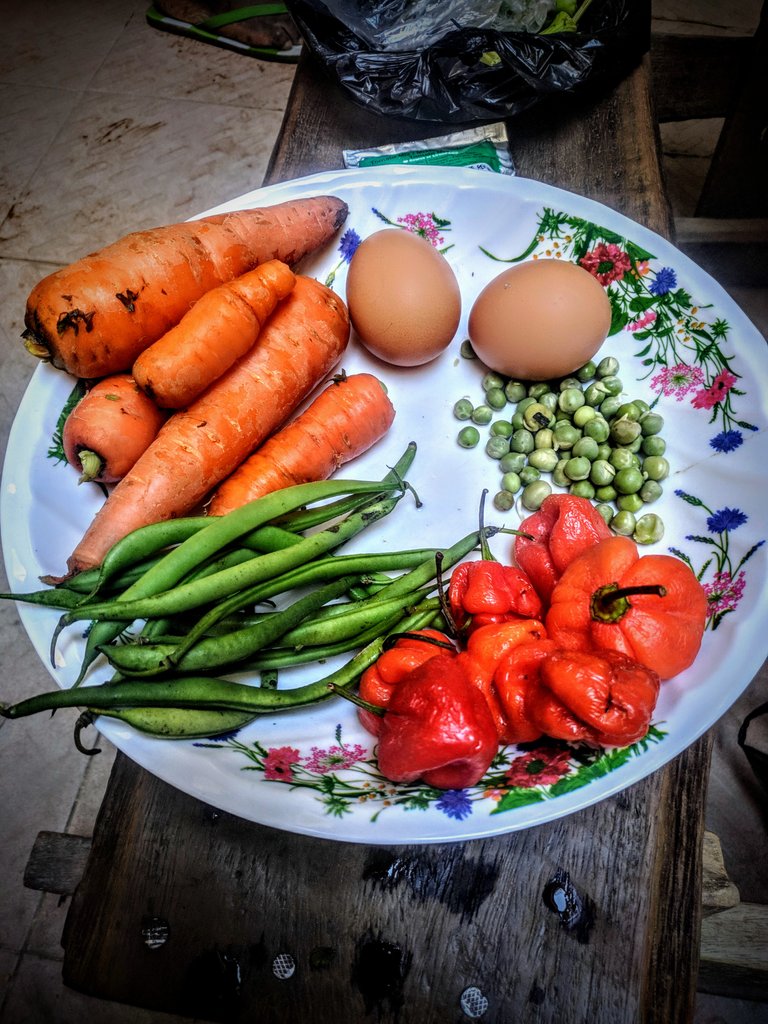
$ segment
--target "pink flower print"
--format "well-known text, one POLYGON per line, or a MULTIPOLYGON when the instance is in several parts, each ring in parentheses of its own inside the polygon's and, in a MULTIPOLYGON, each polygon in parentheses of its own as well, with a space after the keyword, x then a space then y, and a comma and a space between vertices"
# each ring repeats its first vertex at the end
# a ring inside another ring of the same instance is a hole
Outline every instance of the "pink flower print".
POLYGON ((627 324, 627 329, 634 332, 635 331, 641 330, 648 326, 656 320, 657 315, 654 311, 649 309, 645 313, 645 314, 634 321, 627 324))
POLYGON ((592 251, 585 254, 579 262, 586 269, 604 286, 616 281, 620 281, 631 268, 631 261, 627 253, 614 243, 599 243, 592 251))
POLYGON ((539 785, 550 785, 556 782, 571 771, 570 760, 570 753, 566 751, 551 751, 544 748, 540 748, 521 755, 513 760, 507 772, 507 781, 511 786, 524 787, 531 787, 539 785))
POLYGON ((285 746, 276 748, 270 748, 264 760, 264 773, 265 779, 279 781, 289 781, 292 775, 292 765, 300 763, 300 753, 298 749, 285 746))
POLYGON ((304 761, 304 768, 319 774, 327 774, 333 771, 349 768, 366 757, 366 748, 359 744, 346 745, 342 743, 326 748, 312 747, 310 754, 304 761))
POLYGON ((744 592, 746 580, 744 572, 739 572, 734 578, 727 570, 716 573, 711 582, 703 584, 709 603, 710 614, 721 614, 725 612, 735 610, 744 592))
POLYGON ((432 215, 420 212, 405 215, 397 218, 398 223, 402 224, 405 229, 426 239, 436 248, 440 246, 444 240, 432 215))
POLYGON ((712 409, 717 404, 725 399, 737 380, 736 376, 728 370, 722 370, 714 379, 709 388, 698 391, 694 396, 691 403, 695 408, 712 409))
POLYGON ((679 363, 671 367, 665 367, 651 379, 651 388, 665 396, 674 396, 677 401, 682 401, 683 398, 702 384, 704 380, 703 371, 700 367, 679 363))

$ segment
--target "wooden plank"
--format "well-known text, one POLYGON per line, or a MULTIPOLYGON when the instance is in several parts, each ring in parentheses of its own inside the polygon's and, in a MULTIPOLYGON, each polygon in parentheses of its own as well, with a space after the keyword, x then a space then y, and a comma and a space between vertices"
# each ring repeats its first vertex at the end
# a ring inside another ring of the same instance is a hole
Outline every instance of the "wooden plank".
POLYGON ((24 873, 24 885, 30 889, 65 895, 69 895, 73 893, 83 874, 91 847, 91 840, 85 837, 48 831, 40 831, 37 836, 24 873))
POLYGON ((742 73, 749 60, 752 46, 752 37, 678 35, 652 33, 650 52, 654 98, 658 120, 663 123, 686 120, 724 117, 731 112, 737 97, 742 73))
POLYGON ((735 998, 768 1002, 768 906, 749 903, 739 903, 738 905, 706 918, 702 925, 701 954, 699 981, 699 991, 735 998))

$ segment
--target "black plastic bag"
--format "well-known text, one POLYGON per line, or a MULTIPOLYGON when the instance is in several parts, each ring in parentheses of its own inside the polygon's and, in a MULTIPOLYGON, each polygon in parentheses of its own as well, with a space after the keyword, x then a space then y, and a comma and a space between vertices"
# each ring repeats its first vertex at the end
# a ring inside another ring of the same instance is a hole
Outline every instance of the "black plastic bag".
POLYGON ((471 29, 453 29, 420 51, 376 51, 332 14, 320 0, 292 0, 287 5, 309 48, 356 102, 378 113, 415 120, 459 124, 503 119, 525 110, 543 98, 558 93, 571 93, 625 75, 648 49, 650 38, 650 0, 594 0, 579 23, 580 31, 553 35, 471 29))

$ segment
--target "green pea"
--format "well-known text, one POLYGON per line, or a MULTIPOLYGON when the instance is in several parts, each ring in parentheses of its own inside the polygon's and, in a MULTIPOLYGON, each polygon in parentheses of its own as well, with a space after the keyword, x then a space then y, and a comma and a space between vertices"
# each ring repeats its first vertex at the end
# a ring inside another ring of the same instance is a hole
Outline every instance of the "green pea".
POLYGON ((528 388, 528 394, 534 401, 538 401, 540 397, 549 391, 549 386, 543 382, 536 382, 530 384, 528 388))
POLYGON ((614 501, 618 498, 618 493, 611 483, 610 485, 597 486, 596 491, 596 498, 602 502, 609 502, 614 501))
POLYGON ((583 457, 574 457, 569 459, 565 467, 565 475, 572 481, 585 480, 588 478, 591 468, 591 464, 589 460, 583 457))
POLYGON ((607 526, 610 522, 614 515, 614 511, 611 505, 601 502, 595 506, 597 511, 603 519, 607 526))
POLYGON ((614 479, 613 484, 620 495, 636 494, 642 486, 644 481, 643 474, 637 469, 633 467, 629 467, 618 470, 614 479))
POLYGON ((581 435, 579 430, 569 423, 563 423, 555 426, 554 430, 555 446, 560 449, 570 449, 579 439, 581 435))
POLYGON ((479 425, 486 425, 490 423, 493 417, 493 410, 487 405, 483 404, 475 407, 472 413, 471 418, 473 422, 479 425))
POLYGON ((589 480, 581 480, 572 483, 569 488, 570 493, 576 496, 592 500, 595 496, 595 488, 589 480))
POLYGON ((518 409, 513 414, 511 418, 511 422, 514 430, 525 429, 525 425, 524 414, 518 409))
POLYGON ((592 462, 589 478, 592 483, 597 487, 607 486, 611 484, 616 474, 616 469, 606 459, 598 459, 592 462))
POLYGON ((517 403, 527 396, 527 391, 526 385, 519 381, 513 380, 509 380, 504 387, 505 394, 509 402, 513 403, 517 403))
POLYGON ((558 406, 564 412, 571 414, 586 403, 584 394, 580 388, 569 387, 561 391, 558 400, 558 406))
POLYGON ((527 407, 523 414, 524 420, 527 427, 533 431, 544 428, 550 428, 554 421, 554 417, 548 408, 537 401, 535 403, 527 407))
POLYGON ((556 466, 559 460, 557 453, 552 449, 535 449, 528 457, 528 464, 543 472, 551 473, 556 466))
POLYGON ((597 458, 599 449, 599 445, 593 438, 587 437, 581 437, 573 446, 571 450, 573 456, 582 456, 587 458, 591 462, 597 458))
POLYGON ((529 430, 519 429, 513 432, 510 439, 510 451, 515 452, 520 452, 528 454, 534 450, 534 436, 529 430))
POLYGON ((561 393, 566 390, 574 389, 580 391, 581 389, 581 381, 575 376, 570 376, 561 379, 558 386, 561 393))
POLYGON ((657 500, 662 496, 663 489, 660 483, 652 479, 646 480, 638 493, 645 504, 649 504, 657 500))
POLYGON ((583 428, 590 422, 598 417, 597 411, 590 405, 584 404, 575 410, 572 418, 575 426, 583 428))
POLYGON ((509 438, 498 435, 493 435, 487 441, 485 447, 486 454, 493 459, 499 460, 509 452, 509 438))
POLYGON ((641 449, 643 439, 641 434, 625 446, 631 451, 629 452, 635 453, 639 453, 641 449))
POLYGON ((636 398, 632 400, 633 404, 637 407, 640 412, 640 416, 641 418, 650 411, 650 407, 647 402, 641 399, 636 398))
POLYGON ((599 460, 610 461, 613 450, 611 446, 603 443, 598 445, 598 452, 597 459, 599 460))
MULTIPOLYGON (((600 444, 607 441, 610 435, 610 425, 604 417, 596 412, 594 417, 588 420, 583 426, 583 431, 585 435, 594 439, 600 444)), ((587 408, 592 408, 587 406, 577 412, 582 412, 587 408)), ((574 423, 576 423, 576 417, 574 417, 574 423)))
POLYGON ((526 465, 527 459, 524 453, 510 451, 509 454, 504 455, 499 464, 502 473, 512 472, 517 473, 526 465))
POLYGON ((510 421, 498 420, 491 425, 491 434, 505 437, 509 437, 513 432, 513 427, 510 421))
POLYGON ((619 396, 609 395, 601 401, 598 407, 605 419, 612 420, 622 403, 619 396))
POLYGON ((501 491, 497 492, 493 499, 493 504, 496 509, 503 512, 509 511, 514 507, 515 501, 514 495, 510 492, 502 489, 501 491))
POLYGON ((551 486, 545 481, 539 480, 529 484, 523 489, 521 497, 521 503, 528 511, 535 511, 540 508, 543 502, 552 492, 551 486))
POLYGON ((612 450, 609 460, 615 469, 619 470, 627 468, 639 468, 639 460, 636 454, 623 447, 619 447, 612 450))
POLYGON ((596 370, 596 376, 599 378, 603 378, 607 376, 615 376, 618 372, 620 368, 618 360, 614 357, 608 356, 602 359, 598 364, 596 370))
POLYGON ((585 403, 591 407, 599 407, 609 394, 600 382, 594 382, 588 386, 584 393, 585 403))
POLYGON ((536 404, 536 399, 532 397, 526 396, 517 403, 517 412, 524 413, 527 408, 531 405, 536 404))
POLYGON ((616 376, 607 376, 602 378, 601 383, 608 393, 609 396, 617 396, 621 394, 623 390, 623 382, 616 376))
POLYGON ((558 407, 558 396, 553 392, 549 391, 539 397, 540 404, 544 405, 551 413, 555 413, 558 407))
POLYGON ((643 502, 638 493, 631 494, 619 494, 616 500, 617 509, 624 511, 629 511, 635 513, 639 512, 643 507, 643 502))
POLYGON ((663 522, 659 516, 653 513, 647 513, 640 517, 633 535, 635 542, 642 545, 655 543, 661 540, 664 535, 664 526, 663 522))
POLYGON ((545 428, 536 432, 534 441, 536 449, 552 449, 555 445, 555 440, 554 431, 550 428, 545 428))
POLYGON ((469 359, 473 359, 477 358, 469 338, 462 341, 460 348, 460 354, 462 358, 469 359))
POLYGON ((541 471, 535 467, 530 465, 526 465, 521 470, 519 474, 521 482, 524 487, 531 483, 541 479, 541 471))
POLYGON ((610 437, 613 442, 620 445, 628 445, 635 441, 641 434, 640 423, 625 416, 620 416, 611 422, 610 433, 610 437))
POLYGON ((620 418, 624 418, 639 422, 642 410, 638 402, 633 401, 622 404, 617 411, 617 416, 620 418))
POLYGON ((661 456, 647 456, 644 460, 642 464, 643 471, 650 480, 659 481, 665 479, 669 474, 670 467, 667 459, 661 456))
POLYGON ((557 486, 564 487, 569 486, 571 482, 565 473, 565 467, 568 461, 567 459, 560 459, 552 472, 552 480, 557 486))
POLYGON ((631 537, 636 529, 637 521, 634 513, 627 511, 618 511, 612 518, 609 524, 613 532, 621 536, 631 537))
POLYGON ((659 456, 664 455, 667 446, 665 440, 661 437, 657 435, 643 437, 640 450, 647 456, 659 456))
POLYGON ((652 412, 647 412, 641 419, 641 423, 642 431, 645 436, 650 436, 659 434, 663 428, 664 424, 663 418, 660 414, 652 412))
POLYGON ((466 420, 470 419, 474 408, 472 402, 466 398, 462 398, 455 403, 453 409, 453 413, 456 418, 460 420, 466 420))
POLYGON ((479 431, 474 427, 469 426, 462 429, 459 433, 457 439, 460 446, 468 449, 476 447, 479 443, 480 437, 479 431))
POLYGON ((503 409, 507 403, 507 399, 504 391, 500 388, 494 388, 487 390, 485 396, 486 404, 493 409, 498 410, 503 409))
POLYGON ((518 473, 514 472, 507 472, 502 475, 501 482, 502 489, 511 493, 515 493, 522 488, 522 482, 518 473))
POLYGON ((576 376, 579 381, 583 383, 593 380, 596 374, 596 364, 591 359, 576 371, 576 376))
POLYGON ((491 390, 503 389, 505 386, 505 378, 496 372, 494 371, 489 371, 482 377, 481 386, 483 391, 487 392, 491 390))

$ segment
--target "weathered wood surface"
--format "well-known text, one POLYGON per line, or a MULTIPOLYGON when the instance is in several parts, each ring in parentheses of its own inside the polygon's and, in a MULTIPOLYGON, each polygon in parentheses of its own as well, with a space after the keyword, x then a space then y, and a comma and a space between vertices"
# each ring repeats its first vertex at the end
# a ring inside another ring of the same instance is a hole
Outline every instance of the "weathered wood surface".
MULTIPOLYGON (((614 798, 542 827, 483 841, 418 847, 370 847, 316 840, 261 827, 214 810, 169 787, 118 754, 99 818, 86 874, 74 898, 65 933, 64 980, 68 985, 98 996, 205 1020, 358 1024, 364 1020, 402 1024, 468 1020, 460 1005, 461 993, 474 985, 488 1001, 483 1023, 589 1021, 595 1024, 690 1021, 698 966, 704 802, 711 744, 705 736, 664 769, 614 798), (280 953, 292 956, 296 970, 288 980, 275 977, 272 963, 280 953), (553 908, 564 892, 571 898, 562 914, 553 908)), ((667 234, 671 221, 660 175, 647 60, 609 94, 542 108, 508 125, 518 172, 594 197, 667 234)), ((275 181, 341 165, 341 149, 439 133, 440 129, 370 116, 326 83, 312 60, 301 62, 267 180, 275 181)))

